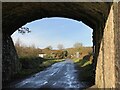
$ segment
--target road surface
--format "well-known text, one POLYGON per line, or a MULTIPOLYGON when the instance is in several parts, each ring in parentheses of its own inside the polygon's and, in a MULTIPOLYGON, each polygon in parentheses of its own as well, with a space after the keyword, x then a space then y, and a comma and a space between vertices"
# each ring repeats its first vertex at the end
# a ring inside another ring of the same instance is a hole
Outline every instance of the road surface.
POLYGON ((53 65, 45 70, 38 73, 32 76, 31 77, 24 80, 20 82, 15 85, 15 88, 85 88, 83 87, 87 86, 82 83, 78 81, 77 76, 77 70, 75 70, 73 61, 69 59, 66 59, 65 61, 53 64, 53 65))

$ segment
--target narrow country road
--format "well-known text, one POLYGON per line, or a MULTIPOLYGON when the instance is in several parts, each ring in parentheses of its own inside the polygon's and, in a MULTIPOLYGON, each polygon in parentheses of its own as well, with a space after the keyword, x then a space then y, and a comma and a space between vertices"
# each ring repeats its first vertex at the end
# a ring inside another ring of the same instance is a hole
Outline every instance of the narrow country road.
POLYGON ((24 80, 20 82, 15 85, 15 88, 84 88, 85 86, 84 84, 78 81, 77 76, 77 70, 75 70, 73 61, 69 59, 66 59, 65 61, 53 64, 53 65, 45 70, 38 73, 32 76, 31 77, 24 80))

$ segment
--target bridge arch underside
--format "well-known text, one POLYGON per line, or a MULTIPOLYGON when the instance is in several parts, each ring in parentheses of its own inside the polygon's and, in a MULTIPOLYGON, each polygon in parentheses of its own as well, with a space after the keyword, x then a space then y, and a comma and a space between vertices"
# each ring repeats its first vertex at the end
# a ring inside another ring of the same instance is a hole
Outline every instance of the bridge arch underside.
POLYGON ((112 3, 101 2, 97 3, 88 2, 82 3, 75 2, 69 3, 62 2, 56 3, 47 3, 49 2, 43 3, 34 3, 36 2, 28 3, 16 3, 18 2, 10 3, 4 2, 2 6, 2 10, 3 34, 3 63, 2 61, 3 69, 3 82, 6 81, 10 80, 11 76, 13 75, 20 70, 20 65, 18 59, 18 57, 11 38, 10 35, 18 29, 27 23, 35 20, 50 17, 62 17, 69 18, 84 22, 86 25, 90 26, 93 30, 93 40, 94 54, 95 52, 94 58, 94 62, 96 69, 96 77, 95 84, 99 87, 115 87, 115 84, 112 82, 115 81, 114 74, 112 75, 110 75, 110 73, 114 73, 113 67, 114 65, 112 64, 114 56, 110 55, 114 52, 112 52, 107 48, 114 48, 113 44, 112 44, 114 41, 114 39, 112 32, 113 28, 112 26, 113 26, 111 22, 113 18, 110 17, 114 14, 112 14, 112 3), (112 62, 108 64, 110 64, 113 66, 111 67, 106 68, 106 65, 108 62, 112 62), (106 73, 105 69, 106 71, 108 68, 112 68, 106 73), (108 56, 106 59, 105 55, 109 55, 108 56), (107 39, 112 38, 113 38, 113 39, 109 40, 107 39), (111 44, 106 44, 105 42, 109 43, 111 44), (105 61, 103 60, 107 59, 106 61, 105 61), (106 34, 109 33, 109 35, 106 34), (109 61, 107 61, 108 60, 109 58, 109 61), (110 82, 109 84, 107 83, 110 82), (110 25, 110 29, 109 27, 110 25))

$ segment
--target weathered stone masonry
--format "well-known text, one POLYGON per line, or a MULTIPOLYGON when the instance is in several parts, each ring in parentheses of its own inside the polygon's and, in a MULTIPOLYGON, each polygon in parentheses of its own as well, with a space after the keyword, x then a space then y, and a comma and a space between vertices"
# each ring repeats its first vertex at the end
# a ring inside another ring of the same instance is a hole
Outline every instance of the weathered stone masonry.
POLYGON ((107 87, 111 88, 115 88, 115 57, 114 46, 115 48, 114 43, 114 30, 113 15, 113 7, 114 7, 112 4, 109 15, 108 16, 107 20, 105 24, 104 32, 103 33, 103 37, 101 41, 99 52, 97 63, 96 76, 96 84, 98 87, 102 87, 107 88, 107 87))
POLYGON ((2 41, 2 45, 3 43, 2 48, 2 59, 5 61, 2 61, 2 70, 3 82, 6 81, 10 81, 12 76, 17 73, 20 69, 21 66, 20 65, 18 58, 18 56, 15 49, 12 39, 9 35, 5 34, 3 34, 2 41))
POLYGON ((115 35, 115 43, 114 41, 115 45, 115 65, 116 79, 116 87, 119 88, 120 88, 120 2, 116 3, 113 5, 115 6, 114 11, 114 20, 115 18, 114 22, 115 30, 114 29, 115 35))
POLYGON ((100 3, 101 2, 95 3, 79 3, 75 2, 77 3, 3 3, 3 34, 3 69, 5 72, 3 71, 3 76, 4 74, 3 80, 10 80, 10 78, 15 72, 19 71, 20 66, 19 65, 19 61, 17 64, 18 59, 13 43, 10 36, 13 32, 25 24, 32 21, 43 18, 48 17, 64 17, 74 19, 80 21, 82 21, 93 29, 93 43, 95 48, 94 53, 95 53, 94 58, 94 63, 96 67, 96 71, 95 77, 96 75, 95 82, 96 86, 100 88, 120 88, 120 37, 120 4, 116 3, 108 3, 104 2, 100 3), (11 68, 16 67, 16 70, 11 68), (10 77, 6 76, 9 73, 10 77))
POLYGON ((111 7, 110 12, 107 19, 104 30, 103 34, 103 38, 102 38, 100 46, 99 53, 97 61, 96 78, 96 84, 100 89, 101 87, 108 88, 120 88, 120 38, 119 40, 120 36, 120 26, 119 28, 120 24, 120 3, 114 2, 112 6, 111 7))

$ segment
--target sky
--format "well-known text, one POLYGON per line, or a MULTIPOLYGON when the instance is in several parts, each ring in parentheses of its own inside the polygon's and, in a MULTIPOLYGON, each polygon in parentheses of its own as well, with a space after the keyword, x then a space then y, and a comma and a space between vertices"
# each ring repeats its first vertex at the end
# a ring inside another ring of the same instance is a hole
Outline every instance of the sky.
POLYGON ((12 38, 14 43, 19 39, 21 43, 22 44, 28 46, 35 45, 35 47, 43 49, 44 48, 45 48, 50 45, 51 47, 52 45, 53 49, 57 49, 57 45, 60 44, 61 44, 65 47, 63 48, 68 48, 73 47, 73 45, 77 42, 81 43, 85 46, 92 46, 92 33, 93 29, 92 29, 86 25, 81 21, 77 21, 72 19, 64 18, 55 17, 53 18, 45 18, 33 21, 29 23, 28 23, 22 27, 28 27, 31 31, 31 33, 27 33, 23 35, 19 33, 18 33, 17 29, 11 36, 12 38))

